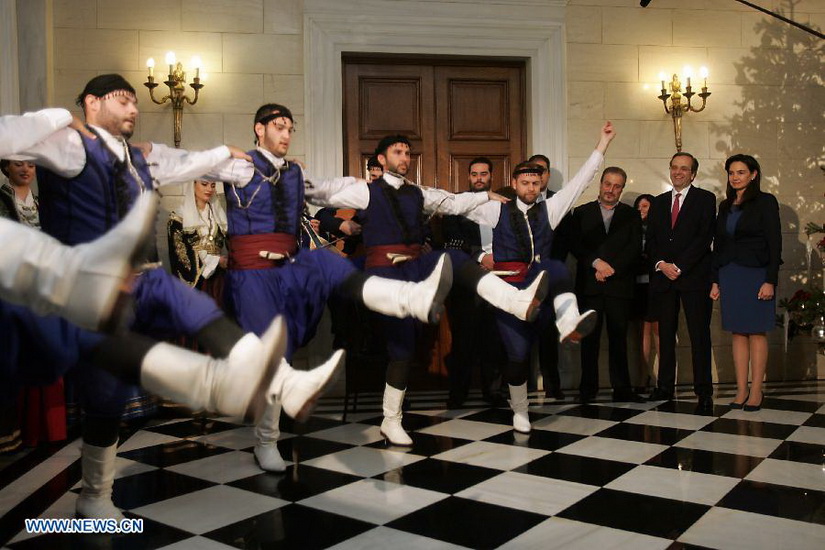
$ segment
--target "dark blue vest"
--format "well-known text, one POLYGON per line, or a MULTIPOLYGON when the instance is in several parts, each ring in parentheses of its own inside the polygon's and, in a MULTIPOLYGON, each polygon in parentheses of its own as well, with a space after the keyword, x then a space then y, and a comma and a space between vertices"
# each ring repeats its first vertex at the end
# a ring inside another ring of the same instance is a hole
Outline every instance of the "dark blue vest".
POLYGON ((551 259, 550 250, 552 242, 553 231, 550 226, 546 206, 542 203, 535 203, 527 212, 530 231, 523 214, 518 208, 515 200, 501 205, 499 221, 493 231, 493 257, 496 262, 531 262, 530 232, 532 232, 534 251, 534 255, 539 255, 541 259, 551 259))
POLYGON ((73 178, 62 177, 47 169, 38 167, 37 176, 40 195, 40 218, 43 231, 70 246, 91 241, 106 233, 126 215, 143 189, 153 190, 152 180, 148 165, 140 150, 130 145, 132 161, 142 181, 135 181, 127 167, 126 162, 122 162, 110 151, 101 138, 91 139, 81 134, 87 162, 80 174, 73 178))
POLYGON ((422 244, 424 239, 423 196, 421 189, 414 185, 404 184, 397 190, 380 178, 368 185, 370 195, 369 206, 364 210, 359 211, 358 216, 362 225, 363 242, 366 247, 396 244, 422 244))
POLYGON ((249 235, 271 233, 286 233, 298 237, 300 233, 300 220, 304 203, 304 181, 300 166, 294 163, 288 163, 286 169, 281 171, 280 177, 274 185, 263 178, 260 174, 270 177, 278 171, 275 167, 258 149, 247 153, 252 157, 256 172, 251 181, 243 188, 226 189, 228 236, 249 235))

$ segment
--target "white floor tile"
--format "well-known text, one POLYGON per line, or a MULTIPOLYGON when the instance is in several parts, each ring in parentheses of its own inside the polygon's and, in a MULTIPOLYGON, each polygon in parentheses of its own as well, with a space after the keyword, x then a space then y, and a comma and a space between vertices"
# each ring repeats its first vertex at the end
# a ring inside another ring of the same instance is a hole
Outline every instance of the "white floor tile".
POLYGON ((433 458, 502 470, 511 470, 548 454, 550 451, 479 441, 477 441, 433 456, 433 458))
POLYGON ((136 433, 125 442, 118 447, 118 453, 123 453, 137 449, 181 441, 181 438, 176 437, 164 434, 140 430, 136 433))
POLYGON ((497 476, 455 494, 455 496, 478 501, 537 513, 550 516, 560 512, 598 490, 597 487, 561 480, 547 478, 514 472, 505 472, 497 476))
POLYGON ((801 401, 812 402, 821 402, 825 401, 825 393, 796 394, 786 395, 774 395, 772 391, 770 397, 781 399, 801 401))
POLYGON ((535 412, 549 414, 557 414, 577 407, 579 405, 569 402, 565 403, 565 402, 560 403, 553 401, 548 401, 537 406, 532 406, 528 409, 532 412, 535 412))
MULTIPOLYGON (((202 436, 195 438, 196 441, 220 447, 238 450, 245 449, 252 447, 257 443, 257 439, 254 433, 254 427, 249 426, 239 428, 202 436)), ((281 433, 279 440, 295 437, 292 434, 281 433)))
POLYGON ((688 502, 710 505, 714 505, 739 483, 739 479, 675 469, 640 465, 607 485, 606 488, 688 502))
POLYGON ((253 453, 240 451, 233 451, 167 467, 166 470, 217 483, 227 483, 263 473, 262 469, 256 464, 253 453))
POLYGON ((598 437, 594 436, 580 440, 559 449, 555 452, 601 459, 640 464, 667 450, 669 446, 663 445, 598 437))
POLYGON ((703 450, 760 457, 767 457, 783 442, 780 440, 767 438, 709 432, 696 432, 677 443, 675 446, 703 450))
POLYGON ((373 448, 357 447, 302 462, 303 464, 320 468, 367 477, 371 477, 424 459, 425 457, 413 454, 373 448))
POLYGON ((786 439, 789 441, 807 443, 818 445, 825 445, 825 428, 822 428, 810 426, 801 426, 786 439))
POLYGON ((627 420, 626 423, 648 425, 688 430, 698 430, 711 423, 715 420, 715 417, 657 411, 647 411, 627 420))
POLYGON ((600 406, 608 406, 612 408, 646 411, 647 411, 656 407, 660 405, 655 402, 644 402, 640 403, 630 402, 607 402, 605 403, 594 403, 595 405, 600 406))
POLYGON ((785 460, 765 459, 744 478, 750 480, 815 490, 820 491, 825 491, 825 464, 815 464, 794 462, 785 460))
POLYGON ((712 508, 683 534, 677 541, 709 548, 723 548, 727 550, 752 550, 758 548, 772 549, 785 548, 796 550, 822 550, 825 539, 825 526, 812 523, 798 521, 724 508, 712 508))
POLYGON ((385 439, 380 433, 380 427, 365 424, 351 423, 311 433, 311 437, 338 442, 359 445, 364 445, 376 442, 385 439))
POLYGON ((500 547, 500 550, 594 550, 664 550, 671 545, 673 541, 636 533, 560 518, 554 517, 546 520, 500 547))
POLYGON ((229 550, 235 548, 205 537, 192 537, 161 548, 158 550, 229 550))
POLYGON ((573 416, 549 416, 538 420, 532 423, 533 429, 545 430, 582 435, 593 435, 618 424, 617 422, 598 419, 592 419, 573 416))
POLYGON ((801 425, 811 417, 812 413, 763 408, 758 411, 752 412, 747 412, 743 410, 732 410, 722 416, 722 418, 753 421, 760 422, 767 422, 780 424, 801 425))
POLYGON ((224 526, 262 514, 289 504, 287 501, 258 494, 223 485, 219 485, 131 510, 136 514, 196 534, 202 534, 224 526))
POLYGON ((419 430, 420 433, 450 437, 476 441, 497 435, 504 432, 512 430, 512 426, 486 423, 458 419, 454 419, 419 430))
POLYGON ((420 550, 461 550, 466 547, 459 546, 406 532, 379 526, 330 548, 330 550, 385 550, 389 549, 420 550))
POLYGON ((364 479, 300 501, 300 504, 310 507, 372 523, 381 525, 447 498, 448 494, 372 479, 364 479))

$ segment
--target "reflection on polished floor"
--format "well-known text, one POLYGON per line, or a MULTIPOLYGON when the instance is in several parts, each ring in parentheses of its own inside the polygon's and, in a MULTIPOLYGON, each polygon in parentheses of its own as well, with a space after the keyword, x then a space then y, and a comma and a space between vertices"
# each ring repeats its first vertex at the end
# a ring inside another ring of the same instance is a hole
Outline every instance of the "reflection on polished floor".
POLYGON ((4 548, 138 548, 142 549, 299 548, 646 548, 825 548, 825 381, 770 385, 761 412, 729 411, 733 387, 719 387, 713 411, 698 415, 695 400, 686 390, 675 403, 611 404, 607 391, 594 404, 557 403, 532 394, 530 414, 534 429, 528 437, 513 433, 508 410, 487 408, 482 401, 468 401, 466 409, 444 410, 445 392, 412 392, 404 424, 415 442, 411 449, 387 447, 380 433, 380 395, 360 396, 358 410, 342 422, 340 400, 326 400, 308 423, 300 426, 284 420, 280 451, 290 466, 284 475, 263 474, 253 462, 253 430, 224 419, 188 418, 158 421, 125 431, 119 451, 115 503, 131 517, 144 519, 143 534, 103 535, 28 535, 23 529, 24 518, 72 516, 80 475, 78 441, 51 453, 33 452, 0 470, 0 545, 4 548))

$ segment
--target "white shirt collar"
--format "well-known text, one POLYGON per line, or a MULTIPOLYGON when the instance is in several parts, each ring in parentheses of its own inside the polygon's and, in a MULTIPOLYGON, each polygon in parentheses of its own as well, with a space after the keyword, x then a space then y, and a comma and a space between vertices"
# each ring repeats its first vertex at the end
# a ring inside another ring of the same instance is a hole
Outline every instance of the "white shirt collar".
POLYGON ((123 142, 126 142, 125 138, 120 137, 116 137, 103 128, 95 125, 89 125, 96 130, 106 145, 122 163, 125 159, 125 152, 123 146, 123 142))
POLYGON ((382 176, 385 182, 386 182, 391 186, 396 189, 400 188, 404 184, 404 180, 400 177, 394 174, 388 173, 390 172, 385 172, 382 176))
POLYGON ((535 202, 532 204, 528 204, 522 201, 520 198, 516 197, 516 204, 518 208, 521 212, 526 214, 526 213, 530 208, 536 204, 535 202))
MULTIPOLYGON (((693 187, 691 183, 689 185, 680 191, 681 195, 681 199, 682 203, 683 203, 686 196, 692 187, 693 187)), ((673 187, 672 189, 672 199, 674 199, 676 195, 677 191, 673 187)))
POLYGON ((284 164, 286 160, 282 157, 278 157, 266 149, 259 146, 257 150, 263 154, 265 158, 266 158, 277 168, 281 168, 284 164))

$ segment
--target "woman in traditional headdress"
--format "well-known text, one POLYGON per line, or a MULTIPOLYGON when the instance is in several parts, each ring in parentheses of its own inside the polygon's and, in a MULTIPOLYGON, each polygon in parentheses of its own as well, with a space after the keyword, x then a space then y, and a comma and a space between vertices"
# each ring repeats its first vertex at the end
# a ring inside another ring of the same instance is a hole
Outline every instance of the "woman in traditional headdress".
POLYGON ((227 261, 224 251, 227 226, 225 209, 216 198, 216 182, 198 180, 184 185, 184 199, 180 214, 172 212, 168 224, 168 233, 169 253, 172 272, 191 286, 205 292, 214 298, 218 305, 223 307, 223 279, 227 261))

